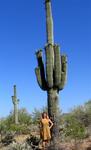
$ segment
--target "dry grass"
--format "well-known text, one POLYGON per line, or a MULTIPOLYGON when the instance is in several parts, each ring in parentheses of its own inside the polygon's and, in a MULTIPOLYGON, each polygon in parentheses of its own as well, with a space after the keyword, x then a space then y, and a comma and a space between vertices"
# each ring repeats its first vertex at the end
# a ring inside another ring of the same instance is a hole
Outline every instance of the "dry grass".
POLYGON ((14 138, 17 143, 24 143, 22 142, 26 141, 27 138, 31 136, 29 135, 25 135, 21 134, 23 135, 18 135, 14 137, 14 138))

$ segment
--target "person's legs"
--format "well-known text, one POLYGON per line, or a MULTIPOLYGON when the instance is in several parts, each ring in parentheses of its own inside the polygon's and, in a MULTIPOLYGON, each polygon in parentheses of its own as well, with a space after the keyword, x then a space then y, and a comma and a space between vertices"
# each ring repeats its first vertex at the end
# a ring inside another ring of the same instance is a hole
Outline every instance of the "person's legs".
POLYGON ((45 145, 46 145, 44 140, 43 143, 43 147, 45 150, 45 145))
POLYGON ((43 143, 43 147, 44 149, 50 145, 50 140, 44 140, 43 143))
POLYGON ((51 145, 50 144, 50 140, 47 140, 46 143, 47 146, 51 145))
POLYGON ((44 140, 43 143, 43 148, 46 148, 48 145, 48 140, 44 140))

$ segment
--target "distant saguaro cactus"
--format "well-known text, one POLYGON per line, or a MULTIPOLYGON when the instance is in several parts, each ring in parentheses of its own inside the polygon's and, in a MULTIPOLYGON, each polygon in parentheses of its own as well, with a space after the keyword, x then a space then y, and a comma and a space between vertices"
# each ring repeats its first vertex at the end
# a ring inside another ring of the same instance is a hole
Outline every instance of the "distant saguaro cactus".
POLYGON ((15 124, 16 124, 20 123, 18 121, 18 109, 19 99, 17 99, 16 89, 16 85, 14 85, 14 96, 12 96, 12 100, 14 107, 14 118, 15 124))
POLYGON ((53 141, 56 141, 59 137, 59 129, 58 120, 58 107, 59 91, 63 89, 66 81, 67 71, 67 59, 66 55, 61 55, 60 51, 60 47, 58 44, 54 44, 53 27, 53 21, 51 7, 51 0, 45 0, 46 18, 46 23, 47 39, 47 43, 45 47, 46 63, 44 68, 44 65, 42 55, 42 50, 38 50, 38 52, 36 52, 36 55, 38 63, 38 67, 34 69, 36 70, 35 71, 37 79, 39 85, 42 90, 47 91, 48 99, 48 111, 49 117, 53 119, 54 125, 52 131, 52 137, 53 141))

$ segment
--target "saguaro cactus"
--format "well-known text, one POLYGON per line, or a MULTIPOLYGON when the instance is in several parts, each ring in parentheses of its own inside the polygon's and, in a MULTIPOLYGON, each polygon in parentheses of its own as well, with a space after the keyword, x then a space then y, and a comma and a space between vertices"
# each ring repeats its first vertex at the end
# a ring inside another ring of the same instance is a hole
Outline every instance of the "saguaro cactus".
POLYGON ((20 123, 18 121, 18 109, 19 99, 17 99, 16 89, 16 85, 14 85, 14 96, 12 96, 12 100, 14 107, 14 118, 15 124, 16 124, 20 123))
POLYGON ((45 0, 46 18, 46 23, 47 39, 47 43, 45 47, 46 63, 44 68, 44 65, 42 55, 42 50, 38 50, 38 52, 36 52, 36 55, 38 63, 38 67, 34 69, 36 70, 35 71, 37 79, 39 85, 42 90, 47 91, 48 101, 48 110, 49 118, 50 116, 54 123, 54 125, 52 131, 52 138, 54 142, 59 139, 59 133, 58 116, 58 107, 59 91, 63 89, 66 81, 67 71, 67 59, 66 55, 61 55, 60 51, 60 47, 58 44, 54 44, 53 27, 53 23, 51 7, 51 0, 45 0))

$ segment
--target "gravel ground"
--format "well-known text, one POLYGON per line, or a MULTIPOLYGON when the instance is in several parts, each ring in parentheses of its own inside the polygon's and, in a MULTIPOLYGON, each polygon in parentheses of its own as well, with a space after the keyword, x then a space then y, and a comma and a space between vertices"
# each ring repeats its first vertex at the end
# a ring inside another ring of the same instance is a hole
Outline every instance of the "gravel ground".
MULTIPOLYGON (((32 147, 26 142, 26 138, 29 136, 20 135, 22 136, 20 136, 16 138, 16 142, 14 142, 7 146, 3 146, 0 142, 0 150, 38 150, 38 148, 32 149, 32 147)), ((89 138, 82 141, 83 142, 79 142, 75 145, 73 142, 67 143, 60 143, 58 144, 59 146, 58 150, 91 150, 91 138, 89 138)), ((55 150, 54 146, 48 146, 50 147, 46 148, 46 150, 55 150)))

